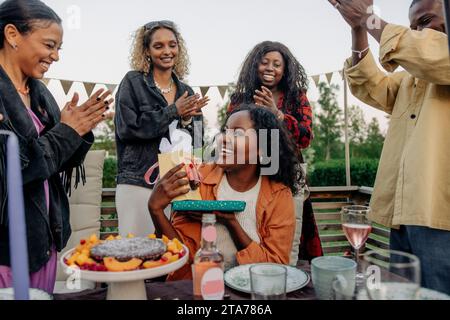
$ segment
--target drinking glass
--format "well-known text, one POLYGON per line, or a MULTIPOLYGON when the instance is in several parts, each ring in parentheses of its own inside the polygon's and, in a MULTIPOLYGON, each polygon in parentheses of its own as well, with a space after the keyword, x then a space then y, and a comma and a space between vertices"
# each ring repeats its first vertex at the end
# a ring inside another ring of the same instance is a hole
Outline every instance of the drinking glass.
POLYGON ((366 206, 353 205, 351 206, 347 206, 342 208, 342 213, 341 218, 343 231, 347 239, 353 248, 355 253, 355 261, 357 264, 357 270, 356 279, 357 283, 361 283, 364 279, 364 275, 360 272, 359 263, 359 249, 365 244, 372 229, 371 223, 367 216, 370 212, 370 207, 366 206))
POLYGON ((362 263, 367 277, 366 286, 369 297, 373 300, 412 300, 416 299, 420 288, 420 262, 418 257, 408 253, 392 250, 388 250, 376 249, 368 252, 364 254, 362 263))
POLYGON ((334 300, 369 300, 368 294, 365 286, 357 285, 352 286, 352 284, 348 282, 345 278, 339 276, 332 282, 332 296, 334 300))
POLYGON ((250 279, 252 295, 252 300, 279 300, 286 299, 287 272, 287 268, 285 266, 276 264, 267 264, 257 264, 250 267, 250 279))

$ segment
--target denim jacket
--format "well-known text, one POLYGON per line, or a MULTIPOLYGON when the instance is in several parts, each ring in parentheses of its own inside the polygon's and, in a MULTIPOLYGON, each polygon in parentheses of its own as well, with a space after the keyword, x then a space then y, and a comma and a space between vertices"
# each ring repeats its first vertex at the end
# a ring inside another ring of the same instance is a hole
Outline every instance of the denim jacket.
MULTIPOLYGON (((66 189, 61 178, 60 172, 65 172, 71 176, 71 169, 80 165, 92 144, 94 137, 92 132, 81 138, 77 132, 70 127, 60 122, 60 110, 54 98, 42 82, 34 79, 29 80, 31 103, 31 108, 45 126, 44 130, 39 137, 34 125, 23 103, 14 86, 4 70, 0 67, 0 112, 5 117, 0 123, 0 130, 7 130, 12 131, 18 136, 22 171, 26 227, 28 248, 29 266, 30 272, 36 272, 47 263, 51 255, 52 248, 61 251, 66 245, 71 233, 69 214, 69 206, 66 189), (49 212, 47 212, 44 183, 48 179, 50 197, 49 212)), ((7 199, 5 162, 6 154, 6 136, 0 136, 0 265, 10 266, 8 216, 6 203, 7 199)), ((70 184, 70 178, 65 181, 70 184)))
MULTIPOLYGON (((146 74, 136 71, 131 71, 126 74, 119 87, 116 97, 115 129, 118 161, 118 169, 117 184, 129 184, 143 187, 152 188, 144 180, 144 176, 147 170, 158 161, 159 145, 163 137, 169 138, 169 125, 175 120, 180 120, 177 127, 181 128, 181 120, 174 102, 170 106, 157 88, 152 73, 146 74)), ((184 128, 193 138, 194 148, 201 148, 203 133, 202 116, 196 116, 191 124, 184 128)), ((187 91, 189 96, 195 94, 188 85, 181 83, 174 73, 172 77, 177 89, 175 101, 187 91)), ((152 181, 158 175, 159 171, 155 170, 152 176, 152 181)))

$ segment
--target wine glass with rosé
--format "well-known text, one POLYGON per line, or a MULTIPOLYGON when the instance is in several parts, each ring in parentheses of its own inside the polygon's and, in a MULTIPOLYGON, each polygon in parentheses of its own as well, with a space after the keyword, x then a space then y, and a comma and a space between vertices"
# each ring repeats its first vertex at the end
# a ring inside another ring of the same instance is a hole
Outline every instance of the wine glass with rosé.
MULTIPOLYGON (((346 237, 349 242, 354 249, 355 253, 355 260, 357 264, 357 270, 359 270, 359 251, 361 247, 365 244, 372 229, 371 223, 368 217, 370 211, 370 207, 366 206, 353 205, 351 206, 346 206, 342 208, 342 214, 341 218, 343 230, 346 237)), ((363 281, 364 277, 363 273, 357 271, 356 278, 357 283, 361 283, 363 281)))

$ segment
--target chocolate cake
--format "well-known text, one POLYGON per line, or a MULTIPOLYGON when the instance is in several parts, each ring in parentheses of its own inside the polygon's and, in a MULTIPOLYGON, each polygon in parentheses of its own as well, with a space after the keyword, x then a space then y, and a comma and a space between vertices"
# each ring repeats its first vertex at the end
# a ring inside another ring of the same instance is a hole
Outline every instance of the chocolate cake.
POLYGON ((133 258, 137 258, 143 260, 158 260, 167 249, 166 243, 158 239, 153 239, 138 237, 135 238, 129 238, 117 240, 110 240, 95 246, 91 250, 91 255, 95 260, 100 261, 107 257, 111 257, 122 262, 130 260, 133 258))

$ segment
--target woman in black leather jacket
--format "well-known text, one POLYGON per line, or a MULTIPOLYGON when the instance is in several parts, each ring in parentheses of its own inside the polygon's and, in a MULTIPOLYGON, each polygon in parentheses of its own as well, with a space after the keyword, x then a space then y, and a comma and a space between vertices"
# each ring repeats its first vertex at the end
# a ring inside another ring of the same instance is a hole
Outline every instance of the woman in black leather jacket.
MULTIPOLYGON (((202 116, 201 109, 209 102, 207 97, 200 98, 188 85, 179 80, 187 76, 189 61, 184 41, 173 22, 169 21, 153 21, 138 29, 135 36, 131 58, 131 66, 133 70, 127 73, 121 83, 116 96, 116 111, 115 118, 117 151, 118 157, 118 171, 116 195, 116 204, 119 221, 119 232, 123 237, 130 233, 139 236, 144 236, 155 231, 147 207, 147 202, 151 195, 152 187, 144 181, 144 176, 147 170, 157 162, 160 142, 163 137, 169 138, 169 125, 176 121, 178 127, 188 131, 193 138, 194 148, 201 147, 202 141, 202 116)), ((155 179, 159 173, 156 169, 152 175, 151 180, 155 179)))
MULTIPOLYGON (((71 233, 69 215, 69 205, 66 192, 70 190, 72 169, 76 167, 78 180, 83 176, 82 162, 95 138, 91 131, 104 117, 104 113, 113 99, 106 100, 110 92, 97 91, 86 103, 79 106, 77 93, 61 112, 52 95, 41 81, 51 64, 59 60, 59 51, 62 41, 62 31, 61 20, 54 11, 38 0, 7 0, 0 4, 0 113, 2 117, 0 124, 0 130, 12 131, 18 137, 22 170, 26 227, 31 287, 53 292, 57 262, 56 253, 64 248, 71 233), (59 175, 64 171, 63 180, 59 175)), ((8 213, 6 207, 8 195, 6 187, 6 136, 0 136, 0 287, 10 287, 12 283, 9 248, 8 213)))

